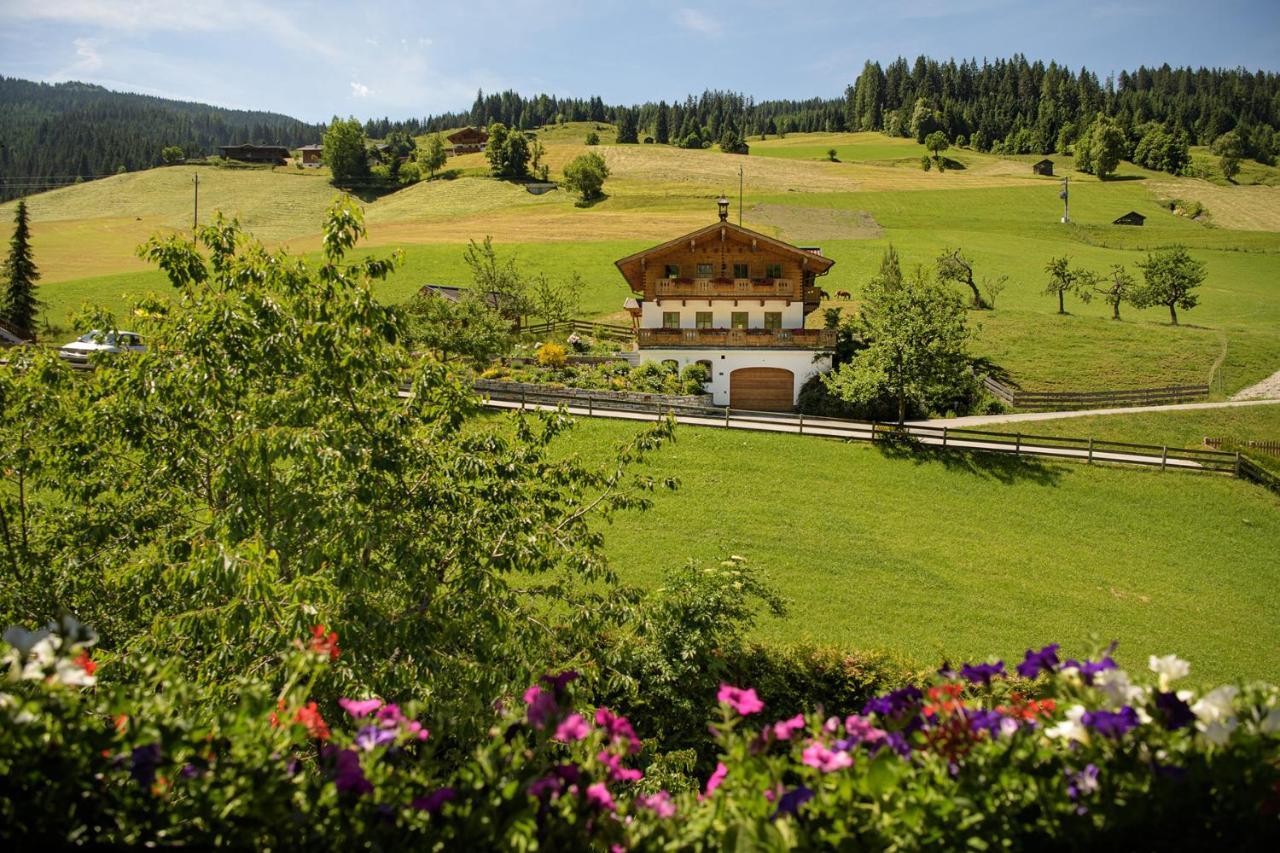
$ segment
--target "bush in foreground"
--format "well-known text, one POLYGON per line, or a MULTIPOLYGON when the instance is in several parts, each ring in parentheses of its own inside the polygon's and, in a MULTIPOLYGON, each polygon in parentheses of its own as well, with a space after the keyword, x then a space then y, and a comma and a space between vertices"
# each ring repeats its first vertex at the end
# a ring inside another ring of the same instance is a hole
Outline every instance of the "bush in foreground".
POLYGON ((574 849, 1035 847, 1042 848, 1261 848, 1280 839, 1280 692, 1268 685, 1226 686, 1201 694, 1174 686, 1190 667, 1173 656, 1149 659, 1155 683, 1137 684, 1105 652, 1095 660, 1059 660, 1056 645, 1028 652, 1012 677, 1001 661, 946 668, 927 683, 873 697, 857 714, 829 718, 820 712, 775 719, 754 689, 720 684, 713 732, 721 755, 699 790, 688 790, 667 760, 650 753, 627 720, 604 707, 585 707, 574 695, 575 672, 549 675, 503 704, 503 718, 469 755, 435 750, 438 737, 416 721, 421 706, 398 706, 373 695, 343 698, 338 709, 318 708, 309 690, 341 651, 337 634, 320 625, 282 661, 289 678, 278 691, 246 675, 233 707, 207 703, 199 686, 166 667, 140 663, 132 684, 97 685, 92 633, 69 621, 37 633, 11 628, 2 647, 6 693, 0 695, 0 833, 11 842, 96 845, 180 844, 329 849, 395 846, 574 849))

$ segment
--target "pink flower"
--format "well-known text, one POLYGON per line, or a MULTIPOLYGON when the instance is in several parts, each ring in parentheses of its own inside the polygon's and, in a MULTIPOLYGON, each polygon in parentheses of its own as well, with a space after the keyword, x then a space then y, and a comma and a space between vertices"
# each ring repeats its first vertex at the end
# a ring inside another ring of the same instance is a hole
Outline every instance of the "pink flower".
POLYGON ((655 794, 649 795, 642 795, 637 798, 637 805, 652 811, 660 818, 667 819, 675 815, 676 810, 669 793, 664 789, 655 794))
POLYGON ((638 753, 641 749, 640 742, 628 720, 624 717, 615 714, 605 707, 599 707, 595 714, 595 724, 608 735, 613 743, 617 743, 621 740, 625 739, 628 750, 631 754, 638 753))
POLYGON ((606 751, 601 751, 596 758, 609 769, 610 778, 616 781, 637 781, 643 778, 643 773, 637 769, 626 768, 621 765, 621 758, 606 751))
POLYGON ((831 750, 821 743, 814 742, 804 750, 802 757, 803 763, 827 773, 852 766, 853 760, 847 752, 831 750))
POLYGON ((399 726, 406 721, 398 705, 394 704, 387 704, 376 711, 376 718, 379 724, 386 728, 394 728, 399 726))
POLYGON ((579 714, 573 712, 560 723, 555 732, 554 739, 564 742, 575 742, 583 739, 589 734, 589 726, 585 719, 579 714))
POLYGON ((798 714, 790 719, 778 721, 773 724, 773 732, 775 737, 779 740, 788 740, 796 731, 804 729, 806 722, 803 714, 798 714))
POLYGON ((602 781, 589 786, 586 791, 586 798, 589 803, 607 811, 614 811, 616 807, 613 799, 606 785, 602 781))
POLYGON ((744 716, 762 711, 764 705, 757 695, 755 690, 751 688, 745 690, 727 684, 721 683, 717 697, 717 701, 722 704, 728 704, 737 713, 744 716))
POLYGON ((409 721, 405 728, 406 732, 411 736, 420 741, 426 741, 429 737, 429 730, 422 726, 420 722, 415 721, 409 721))
POLYGON ((376 698, 364 700, 354 700, 346 698, 340 698, 338 703, 350 716, 356 719, 360 719, 377 710, 383 705, 382 700, 376 698))
POLYGON ((536 728, 541 729, 545 726, 547 721, 555 712, 557 708, 554 694, 535 685, 528 688, 524 695, 524 701, 527 706, 527 721, 536 728))
POLYGON ((859 742, 866 742, 870 743, 878 741, 885 737, 885 732, 871 724, 867 718, 856 715, 851 715, 845 719, 845 730, 852 738, 859 742))
POLYGON ((722 762, 718 762, 717 766, 708 780, 704 791, 699 797, 700 800, 710 796, 722 783, 726 777, 728 771, 726 765, 722 762))

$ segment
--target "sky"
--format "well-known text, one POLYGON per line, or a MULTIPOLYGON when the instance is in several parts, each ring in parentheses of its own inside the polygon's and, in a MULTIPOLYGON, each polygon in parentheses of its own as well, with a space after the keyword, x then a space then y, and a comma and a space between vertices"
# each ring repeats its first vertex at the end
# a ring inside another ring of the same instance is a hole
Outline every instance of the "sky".
POLYGON ((911 2, 844 0, 763 0, 647 2, 643 0, 434 0, 324 3, 293 0, 205 0, 197 4, 160 0, 0 0, 0 75, 52 82, 78 80, 130 91, 246 109, 272 110, 310 121, 327 121, 332 115, 403 118, 469 108, 478 89, 586 97, 599 94, 608 104, 680 99, 708 88, 729 89, 762 98, 838 97, 868 59, 1002 57, 1017 53, 1106 75, 1143 64, 1243 67, 1280 71, 1280 0, 915 0, 911 2))

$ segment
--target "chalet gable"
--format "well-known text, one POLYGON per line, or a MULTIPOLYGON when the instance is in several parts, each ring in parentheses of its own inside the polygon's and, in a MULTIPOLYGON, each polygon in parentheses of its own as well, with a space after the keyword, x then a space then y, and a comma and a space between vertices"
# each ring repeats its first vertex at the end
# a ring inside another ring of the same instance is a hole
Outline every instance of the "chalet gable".
POLYGON ((788 260, 798 265, 800 269, 815 276, 825 274, 835 261, 824 257, 819 249, 798 247, 726 221, 720 221, 695 231, 616 261, 616 265, 634 292, 644 293, 646 273, 657 265, 661 265, 676 257, 703 256, 713 269, 713 278, 730 278, 733 263, 757 258, 761 264, 771 260, 788 260))

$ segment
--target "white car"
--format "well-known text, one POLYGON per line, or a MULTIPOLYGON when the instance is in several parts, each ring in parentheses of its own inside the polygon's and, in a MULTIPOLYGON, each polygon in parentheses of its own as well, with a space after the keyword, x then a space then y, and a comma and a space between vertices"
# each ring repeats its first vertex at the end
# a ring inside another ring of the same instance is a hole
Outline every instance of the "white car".
POLYGON ((89 356, 94 353, 145 352, 146 348, 140 335, 129 331, 105 332, 94 330, 59 349, 59 356, 72 362, 87 363, 89 356))

